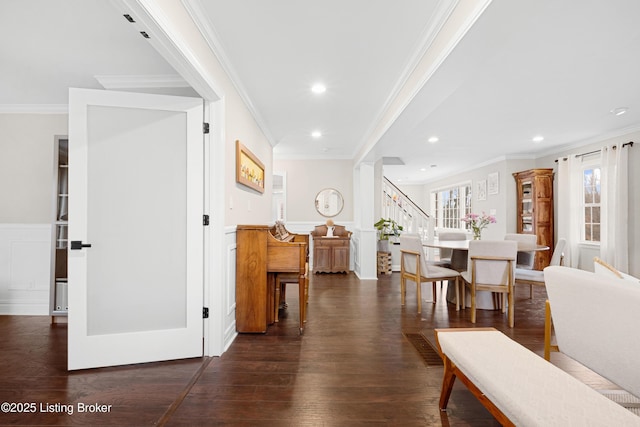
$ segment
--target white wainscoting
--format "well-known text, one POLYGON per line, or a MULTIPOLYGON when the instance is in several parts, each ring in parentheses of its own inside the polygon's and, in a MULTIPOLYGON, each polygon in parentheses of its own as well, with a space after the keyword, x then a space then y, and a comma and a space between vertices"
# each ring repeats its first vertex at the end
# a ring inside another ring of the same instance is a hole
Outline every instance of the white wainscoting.
MULTIPOLYGON (((225 247, 225 260, 218 265, 224 267, 222 297, 224 302, 223 307, 224 329, 224 351, 226 351, 237 335, 235 318, 236 298, 236 226, 227 226, 224 231, 225 247)), ((287 230, 293 233, 308 234, 313 230, 316 225, 320 225, 324 222, 287 222, 285 226, 287 230)), ((354 246, 354 239, 352 238, 350 267, 353 271, 354 261, 357 257, 357 246, 354 246)), ((353 231, 353 222, 340 222, 340 225, 344 225, 349 231, 353 231)), ((312 268, 312 262, 313 246, 312 239, 310 239, 310 268, 312 268)), ((214 289, 210 292, 216 292, 214 289)))
POLYGON ((225 227, 225 254, 226 262, 219 264, 225 266, 224 279, 223 284, 224 288, 222 297, 224 302, 223 311, 224 324, 223 329, 224 351, 226 351, 237 336, 235 315, 236 303, 236 226, 225 227))
POLYGON ((360 280, 377 280, 377 230, 372 228, 366 229, 356 230, 354 234, 356 243, 360 253, 357 254, 358 266, 354 271, 360 280))
POLYGON ((0 224, 0 315, 49 315, 52 246, 51 239, 52 233, 50 224, 0 224))

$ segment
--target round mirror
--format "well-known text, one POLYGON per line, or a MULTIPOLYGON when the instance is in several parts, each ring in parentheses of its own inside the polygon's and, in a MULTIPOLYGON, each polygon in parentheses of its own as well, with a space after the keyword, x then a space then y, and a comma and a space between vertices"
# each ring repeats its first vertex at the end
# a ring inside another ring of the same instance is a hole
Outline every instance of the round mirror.
POLYGON ((340 192, 332 188, 328 188, 320 191, 315 198, 315 206, 317 211, 324 217, 333 217, 339 214, 342 210, 344 206, 344 202, 343 197, 340 192))

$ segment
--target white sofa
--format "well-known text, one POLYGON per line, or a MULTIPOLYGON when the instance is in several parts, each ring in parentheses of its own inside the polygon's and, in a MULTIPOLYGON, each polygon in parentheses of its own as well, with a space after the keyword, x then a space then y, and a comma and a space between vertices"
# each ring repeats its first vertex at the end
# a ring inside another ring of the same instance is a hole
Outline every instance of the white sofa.
POLYGON ((571 268, 557 266, 544 269, 546 285, 557 345, 560 351, 636 396, 640 398, 640 367, 638 361, 640 351, 640 283, 633 281, 571 268))
MULTIPOLYGON (((455 379, 459 378, 501 424, 523 426, 640 426, 640 417, 609 399, 493 328, 436 329, 436 338, 444 361, 445 369, 439 408, 446 409, 455 379)), ((640 335, 636 332, 640 321, 640 283, 558 266, 545 268, 545 278, 559 351, 578 361, 635 396, 640 396, 640 372, 637 361, 640 350, 640 335)))

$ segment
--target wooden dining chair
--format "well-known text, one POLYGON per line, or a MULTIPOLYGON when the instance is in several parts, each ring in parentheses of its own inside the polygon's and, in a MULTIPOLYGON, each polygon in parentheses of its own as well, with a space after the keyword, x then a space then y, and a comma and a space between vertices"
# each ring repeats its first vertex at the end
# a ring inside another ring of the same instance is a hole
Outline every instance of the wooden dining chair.
MULTIPOLYGON (((415 282, 417 287, 417 297, 418 313, 421 313, 422 302, 421 289, 422 282, 432 282, 433 303, 437 303, 436 290, 436 282, 444 280, 453 280, 455 285, 456 295, 456 301, 459 301, 459 297, 458 292, 459 288, 458 281, 461 274, 457 271, 446 268, 433 265, 427 262, 422 242, 418 234, 402 234, 400 237, 401 271, 401 305, 405 306, 406 288, 406 281, 409 280, 415 282)), ((456 310, 460 310, 458 302, 456 304, 456 310)))
MULTIPOLYGON (((476 299, 478 291, 489 291, 495 293, 503 294, 507 300, 508 321, 509 327, 514 327, 514 302, 513 293, 515 265, 517 254, 517 242, 508 240, 502 241, 494 241, 477 240, 469 242, 468 265, 468 270, 461 275, 465 287, 469 287, 471 299, 471 322, 476 324, 476 299)), ((462 298, 464 307, 465 292, 463 289, 462 298)), ((506 307, 503 305, 503 312, 506 307)))

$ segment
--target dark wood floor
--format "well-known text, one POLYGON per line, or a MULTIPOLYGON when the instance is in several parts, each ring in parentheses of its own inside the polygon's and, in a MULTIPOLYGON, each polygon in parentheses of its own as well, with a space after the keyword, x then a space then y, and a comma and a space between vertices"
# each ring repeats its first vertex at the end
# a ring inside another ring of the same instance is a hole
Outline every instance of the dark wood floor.
MULTIPOLYGON (((289 308, 281 314, 281 321, 265 334, 241 334, 223 356, 72 372, 66 372, 66 324, 49 325, 49 317, 0 316, 0 402, 36 403, 36 413, 0 413, 0 425, 151 425, 190 426, 211 425, 254 426, 362 426, 378 425, 417 426, 492 426, 498 424, 461 384, 455 386, 447 412, 442 414, 437 408, 443 367, 427 365, 404 333, 416 333, 432 339, 434 327, 470 327, 469 310, 458 312, 441 298, 437 304, 423 303, 423 315, 416 314, 415 287, 409 286, 406 308, 400 306, 399 274, 381 275, 379 281, 360 281, 353 274, 312 276, 305 336, 299 336, 297 328, 298 303, 295 293, 288 297, 289 308), (77 412, 78 403, 112 405, 108 413, 77 412), (55 404, 71 405, 74 414, 61 413, 55 404)), ((528 287, 516 291, 515 328, 506 327, 506 316, 499 312, 479 311, 476 326, 494 326, 538 354, 542 354, 545 290, 536 288, 533 299, 528 299, 528 287)), ((614 388, 609 383, 559 354, 553 354, 552 361, 596 388, 614 388)))

